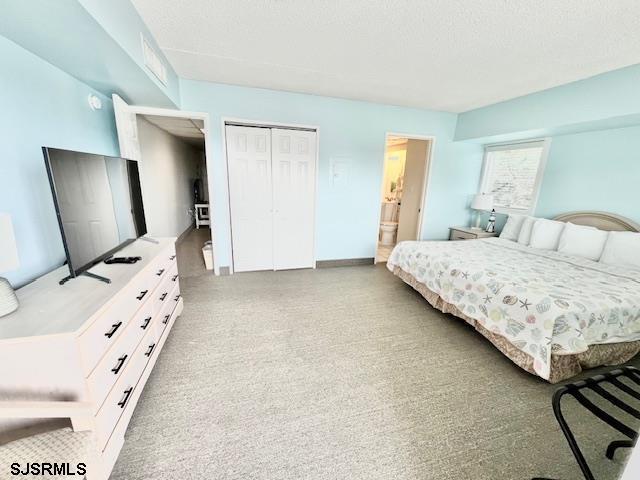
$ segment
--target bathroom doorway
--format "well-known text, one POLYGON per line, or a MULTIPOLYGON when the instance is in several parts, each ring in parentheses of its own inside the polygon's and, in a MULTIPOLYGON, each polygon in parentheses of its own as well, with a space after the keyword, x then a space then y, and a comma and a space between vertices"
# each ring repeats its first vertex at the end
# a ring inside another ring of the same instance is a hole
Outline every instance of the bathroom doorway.
POLYGON ((379 228, 376 255, 375 259, 376 263, 386 262, 395 245, 402 241, 419 239, 422 222, 422 217, 428 174, 431 161, 431 152, 434 139, 430 137, 426 137, 387 133, 386 137, 383 176, 381 195, 379 228))

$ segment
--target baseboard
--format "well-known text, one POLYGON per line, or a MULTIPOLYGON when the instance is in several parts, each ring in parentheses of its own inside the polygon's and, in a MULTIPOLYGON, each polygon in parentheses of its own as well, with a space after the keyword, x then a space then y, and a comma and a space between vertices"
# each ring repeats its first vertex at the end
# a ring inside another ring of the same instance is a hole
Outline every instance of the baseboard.
POLYGON ((338 259, 336 260, 324 260, 316 262, 316 268, 327 268, 340 267, 351 266, 374 265, 375 257, 368 257, 366 258, 338 259))
POLYGON ((178 244, 182 242, 191 231, 195 229, 195 225, 192 224, 183 232, 178 236, 176 240, 176 244, 178 244))

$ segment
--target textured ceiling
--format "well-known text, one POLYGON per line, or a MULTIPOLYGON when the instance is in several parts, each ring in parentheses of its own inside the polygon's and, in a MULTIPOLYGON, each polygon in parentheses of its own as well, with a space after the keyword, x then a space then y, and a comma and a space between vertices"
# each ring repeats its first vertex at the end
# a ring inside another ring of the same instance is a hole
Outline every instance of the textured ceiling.
POLYGON ((339 97, 456 112, 464 111, 570 82, 640 62, 640 0, 216 0, 133 0, 134 4, 158 41, 177 73, 185 78, 339 97))
POLYGON ((203 120, 161 116, 149 115, 143 115, 145 119, 152 123, 163 130, 197 147, 204 147, 204 135, 201 130, 205 127, 203 120))

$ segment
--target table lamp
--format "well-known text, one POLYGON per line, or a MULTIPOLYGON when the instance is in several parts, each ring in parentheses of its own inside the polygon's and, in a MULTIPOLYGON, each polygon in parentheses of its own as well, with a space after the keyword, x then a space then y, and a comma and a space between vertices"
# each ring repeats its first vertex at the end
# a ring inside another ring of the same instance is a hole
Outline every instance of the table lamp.
MULTIPOLYGON (((15 239, 10 216, 5 213, 0 213, 0 274, 17 269, 19 265, 18 256, 15 239)), ((10 314, 18 308, 18 299, 13 289, 8 280, 0 276, 0 317, 10 314)))
POLYGON ((476 210, 476 220, 475 224, 474 229, 480 229, 481 215, 481 211, 490 211, 493 209, 494 199, 493 195, 481 193, 482 194, 476 194, 473 199, 471 205, 471 209, 476 210))

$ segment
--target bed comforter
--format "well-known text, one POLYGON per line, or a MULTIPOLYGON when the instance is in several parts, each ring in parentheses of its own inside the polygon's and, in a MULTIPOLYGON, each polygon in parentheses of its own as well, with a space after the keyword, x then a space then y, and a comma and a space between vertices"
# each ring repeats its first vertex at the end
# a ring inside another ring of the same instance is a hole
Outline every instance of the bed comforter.
POLYGON ((488 330, 505 338, 515 347, 533 357, 533 369, 541 377, 548 380, 550 374, 551 354, 567 355, 585 352, 590 345, 640 340, 640 270, 604 264, 551 251, 538 250, 499 238, 467 241, 409 241, 398 244, 391 253, 387 266, 392 272, 398 267, 488 330))

